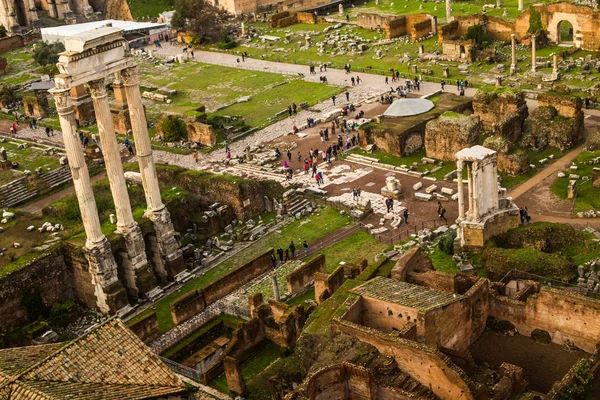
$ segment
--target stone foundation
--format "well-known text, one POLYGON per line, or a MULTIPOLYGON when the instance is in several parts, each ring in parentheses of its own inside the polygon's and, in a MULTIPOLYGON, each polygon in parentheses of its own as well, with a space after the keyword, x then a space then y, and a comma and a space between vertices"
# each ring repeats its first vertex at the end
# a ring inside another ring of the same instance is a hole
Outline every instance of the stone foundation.
POLYGON ((518 227, 520 222, 519 215, 519 210, 517 206, 513 204, 511 208, 498 211, 482 219, 480 223, 475 223, 468 221, 463 221, 459 224, 462 231, 462 246, 460 243, 460 238, 457 238, 458 246, 461 250, 473 253, 479 253, 488 239, 499 234, 518 227))
POLYGON ((427 123, 425 131, 425 143, 426 155, 431 158, 449 161, 454 161, 457 152, 466 147, 470 147, 478 143, 481 129, 481 125, 478 118, 453 112, 446 112, 437 119, 427 123))
POLYGON ((479 117, 483 125, 483 129, 489 134, 502 137, 515 144, 520 138, 523 128, 524 122, 528 115, 528 111, 523 92, 504 88, 488 91, 478 90, 473 100, 473 105, 474 115, 479 117))
POLYGON ((160 255, 164 264, 164 271, 159 271, 172 279, 179 273, 185 269, 185 265, 177 237, 178 233, 174 231, 169 212, 165 206, 161 210, 155 211, 147 215, 152 221, 156 234, 156 238, 160 255))

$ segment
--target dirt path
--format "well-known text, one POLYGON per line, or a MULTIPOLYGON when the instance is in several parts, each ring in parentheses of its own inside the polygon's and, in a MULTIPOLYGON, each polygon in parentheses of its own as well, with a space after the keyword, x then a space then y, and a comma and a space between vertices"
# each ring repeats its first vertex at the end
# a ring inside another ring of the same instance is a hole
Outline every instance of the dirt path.
MULTIPOLYGON (((40 214, 43 208, 52 203, 64 197, 75 193, 74 187, 72 184, 66 188, 28 204, 24 206, 20 207, 21 210, 32 214, 40 214)), ((106 178, 106 171, 103 171, 91 177, 92 184, 102 179, 106 178)))

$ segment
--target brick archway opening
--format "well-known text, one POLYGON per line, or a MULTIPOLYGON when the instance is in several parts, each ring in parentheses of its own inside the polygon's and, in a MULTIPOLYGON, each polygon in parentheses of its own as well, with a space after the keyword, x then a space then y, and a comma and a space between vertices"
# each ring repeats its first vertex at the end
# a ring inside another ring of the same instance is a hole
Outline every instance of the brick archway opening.
POLYGON ((572 23, 566 20, 560 20, 557 25, 557 35, 556 33, 557 40, 557 44, 568 45, 574 45, 574 31, 575 33, 574 27, 572 23))

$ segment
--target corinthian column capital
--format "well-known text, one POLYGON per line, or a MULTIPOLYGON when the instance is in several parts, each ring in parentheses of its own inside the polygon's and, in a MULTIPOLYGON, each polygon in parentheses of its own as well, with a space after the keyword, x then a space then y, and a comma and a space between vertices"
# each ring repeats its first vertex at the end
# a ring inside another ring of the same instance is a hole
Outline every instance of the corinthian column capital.
POLYGON ((134 86, 139 84, 139 71, 137 66, 127 68, 121 71, 120 72, 122 80, 124 86, 134 86))
POLYGON ((91 97, 94 98, 102 98, 107 96, 105 80, 102 78, 88 83, 90 88, 91 97))
POLYGON ((62 90, 58 91, 53 91, 52 93, 54 97, 55 101, 56 108, 59 115, 67 115, 73 112, 74 110, 72 101, 69 90, 62 90))

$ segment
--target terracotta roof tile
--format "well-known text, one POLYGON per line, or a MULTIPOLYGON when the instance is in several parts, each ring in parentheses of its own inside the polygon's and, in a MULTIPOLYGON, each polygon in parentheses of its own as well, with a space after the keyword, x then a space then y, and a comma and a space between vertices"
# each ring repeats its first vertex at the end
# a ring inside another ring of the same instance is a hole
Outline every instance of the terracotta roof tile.
POLYGON ((0 400, 96 400, 141 399, 151 398, 185 392, 185 384, 153 354, 136 335, 131 332, 119 319, 114 318, 85 335, 71 342, 39 346, 0 350, 0 400))

